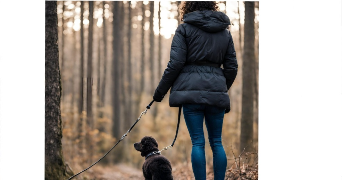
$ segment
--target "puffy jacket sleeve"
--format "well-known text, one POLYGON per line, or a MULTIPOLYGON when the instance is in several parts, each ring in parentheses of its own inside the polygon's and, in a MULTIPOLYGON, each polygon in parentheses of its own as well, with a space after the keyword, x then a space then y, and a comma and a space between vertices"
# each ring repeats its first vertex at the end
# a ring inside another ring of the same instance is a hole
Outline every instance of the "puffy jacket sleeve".
POLYGON ((187 53, 187 48, 185 38, 185 30, 182 24, 180 25, 179 25, 175 32, 171 45, 170 55, 170 59, 158 86, 155 91, 154 96, 153 95, 154 100, 161 101, 170 88, 171 87, 178 76, 186 61, 187 53))
POLYGON ((233 41, 231 34, 229 30, 227 30, 228 32, 229 42, 228 40, 228 45, 224 60, 223 65, 223 72, 226 79, 226 81, 227 89, 229 90, 235 79, 237 74, 238 66, 236 56, 236 54, 233 41))

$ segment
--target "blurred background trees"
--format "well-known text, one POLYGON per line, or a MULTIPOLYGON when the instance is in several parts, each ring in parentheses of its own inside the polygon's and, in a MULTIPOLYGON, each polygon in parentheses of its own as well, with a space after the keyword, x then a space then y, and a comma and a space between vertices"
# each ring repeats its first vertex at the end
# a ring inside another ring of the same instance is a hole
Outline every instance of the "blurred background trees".
MULTIPOLYGON (((155 89, 169 60, 171 41, 177 27, 180 22, 178 8, 180 1, 96 1, 92 2, 82 1, 57 1, 59 58, 61 73, 62 92, 61 109, 63 136, 62 142, 65 159, 75 172, 81 171, 108 151, 114 144, 128 129, 151 100, 155 89)), ((251 146, 255 152, 258 147, 258 99, 259 15, 259 2, 249 2, 217 1, 221 11, 227 14, 233 25, 229 27, 233 37, 239 65, 238 76, 229 92, 231 99, 231 112, 225 115, 222 138, 228 158, 228 167, 234 163, 232 151, 236 154, 240 153, 240 147, 251 146), (246 141, 241 134, 241 132, 251 132, 246 141), (244 126, 247 121, 249 126, 244 126)), ((151 108, 125 140, 121 143, 99 164, 111 164, 124 163, 140 169, 144 159, 133 147, 133 143, 139 141, 142 137, 147 135, 155 137, 162 148, 172 143, 177 123, 177 108, 170 108, 168 104, 168 93, 162 102, 153 104, 151 108)), ((163 152, 170 160, 172 164, 190 163, 191 141, 182 116, 178 138, 173 149, 163 152)), ((206 150, 207 165, 212 166, 212 155, 208 144, 206 150)))

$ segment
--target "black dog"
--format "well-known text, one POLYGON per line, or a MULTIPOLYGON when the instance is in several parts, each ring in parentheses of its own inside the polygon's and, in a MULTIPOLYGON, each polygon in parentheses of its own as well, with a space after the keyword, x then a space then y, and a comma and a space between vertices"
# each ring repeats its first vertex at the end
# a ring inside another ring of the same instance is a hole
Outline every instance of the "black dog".
POLYGON ((173 180, 171 163, 163 156, 158 152, 158 144, 156 140, 152 137, 145 136, 141 141, 134 144, 134 148, 138 151, 140 151, 142 157, 145 157, 145 161, 142 168, 143 170, 143 174, 145 178, 145 180, 173 180))

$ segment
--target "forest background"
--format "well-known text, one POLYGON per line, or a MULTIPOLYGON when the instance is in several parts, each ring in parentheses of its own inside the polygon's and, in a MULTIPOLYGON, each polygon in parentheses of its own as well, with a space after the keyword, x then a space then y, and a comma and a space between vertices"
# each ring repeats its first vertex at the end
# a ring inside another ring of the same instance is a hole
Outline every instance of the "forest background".
MULTIPOLYGON (((311 50, 300 48, 294 48, 294 50, 297 54, 300 51, 308 52, 312 52, 313 50, 317 50, 315 54, 306 53, 314 63, 308 63, 307 58, 301 58, 304 56, 298 56, 302 60, 297 62, 298 68, 293 69, 292 74, 296 75, 295 77, 287 74, 286 78, 279 74, 279 72, 284 72, 283 68, 289 67, 289 65, 283 63, 279 64, 279 60, 275 62, 270 60, 278 53, 276 52, 280 53, 279 48, 278 50, 268 44, 277 44, 280 48, 284 46, 279 45, 279 40, 282 42, 288 42, 288 39, 281 37, 277 37, 281 39, 273 40, 267 39, 267 53, 264 54, 265 60, 266 63, 273 65, 272 68, 268 68, 263 71, 268 75, 272 74, 272 76, 264 76, 264 78, 268 80, 262 82, 272 82, 273 85, 272 88, 265 88, 264 95, 265 99, 263 103, 268 104, 263 107, 267 107, 267 113, 264 113, 262 117, 264 117, 267 119, 275 119, 271 117, 276 117, 276 115, 282 114, 282 116, 277 118, 278 122, 265 120, 272 128, 268 128, 263 131, 272 133, 273 136, 264 137, 272 146, 267 145, 267 150, 263 151, 269 153, 265 157, 264 163, 271 162, 275 162, 266 157, 277 157, 278 160, 282 162, 276 169, 269 165, 268 166, 268 175, 278 171, 280 165, 281 167, 283 163, 287 164, 289 160, 285 159, 290 155, 279 155, 280 152, 285 152, 281 149, 286 149, 285 145, 287 141, 285 141, 285 137, 278 133, 284 131, 284 129, 288 129, 292 131, 299 138, 301 133, 300 127, 306 126, 308 119, 310 120, 311 129, 306 129, 307 138, 310 135, 311 138, 320 140, 322 137, 319 137, 318 134, 314 133, 313 130, 320 129, 329 129, 329 131, 323 131, 323 137, 329 137, 323 141, 319 141, 321 146, 317 147, 317 141, 307 141, 304 143, 305 147, 309 146, 312 151, 311 152, 317 152, 317 154, 323 153, 325 148, 329 146, 329 144, 334 144, 334 137, 341 137, 337 128, 341 126, 331 126, 331 124, 335 124, 337 119, 340 119, 340 114, 336 113, 340 107, 341 98, 340 93, 336 92, 341 92, 340 81, 335 78, 337 77, 341 77, 340 70, 341 64, 337 64, 341 62, 335 59, 340 59, 341 55, 338 53, 341 48, 340 41, 341 37, 339 33, 341 29, 340 24, 336 24, 336 22, 341 22, 340 15, 339 13, 341 5, 331 5, 331 4, 327 7, 334 9, 334 11, 324 12, 334 18, 324 18, 327 16, 319 16, 318 19, 321 20, 326 20, 330 23, 333 28, 329 29, 329 33, 325 33, 327 39, 320 39, 325 43, 330 44, 330 42, 335 45, 328 47, 333 49, 328 49, 324 46, 319 48, 319 50, 325 50, 325 52, 331 52, 328 54, 324 53, 324 58, 329 64, 333 64, 330 71, 324 73, 329 81, 320 81, 326 86, 320 87, 322 86, 317 87, 315 81, 306 81, 306 86, 300 86, 300 89, 296 89, 296 93, 293 91, 288 91, 281 94, 285 95, 283 97, 275 96, 278 97, 271 100, 265 97, 268 96, 276 95, 280 92, 283 92, 282 87, 284 87, 283 83, 286 79, 290 78, 292 83, 299 85, 301 85, 303 79, 307 80, 307 76, 303 77, 301 69, 305 69, 306 74, 314 74, 315 79, 322 79, 322 77, 315 76, 314 70, 319 68, 316 62, 317 57, 323 57, 319 52, 316 46, 308 44, 305 45, 311 50), (310 103, 310 98, 314 96, 317 91, 321 91, 324 92, 324 89, 331 89, 329 94, 328 92, 324 99, 319 99, 317 100, 323 104, 329 105, 331 104, 334 106, 327 106, 319 107, 322 109, 317 109, 316 105, 310 103), (283 113, 279 109, 290 104, 294 112, 290 114, 283 113), (317 119, 317 117, 324 118, 326 123, 322 124, 317 121, 311 121, 313 119, 317 119), (291 100, 296 99, 296 104, 291 103, 285 98, 288 98, 287 93, 291 95, 291 100), (304 68, 306 64, 310 64, 310 68, 304 68), (308 117, 301 121, 297 121, 302 117, 308 117), (278 81, 274 81, 273 77, 277 77, 278 81), (280 122, 288 122, 284 124, 276 124, 280 122), (312 88, 310 87, 315 87, 316 90, 312 92, 312 88), (296 128, 292 128, 293 124, 296 124, 296 128), (315 111, 316 110, 315 114, 309 112, 315 111), (277 137, 277 140, 276 140, 271 137, 277 137), (302 116, 303 113, 307 116, 302 116), (301 94, 300 96, 296 94, 301 94), (281 103, 278 102, 281 101, 281 103), (305 104, 305 106, 302 105, 305 104), (329 107, 329 109, 326 108, 329 107), (292 115, 295 114, 295 116, 292 115)), ((311 31, 307 31, 308 27, 306 26, 310 23, 313 23, 314 21, 310 19, 306 19, 310 15, 304 15, 304 17, 299 15, 300 19, 293 18, 293 26, 304 27, 303 29, 297 29, 301 35, 294 34, 291 30, 289 33, 293 36, 302 38, 296 38, 300 42, 303 42, 304 40, 308 40, 314 35, 311 31), (299 21, 304 19, 308 22, 299 21), (304 26, 301 24, 303 22, 304 26)), ((12 132, 7 131, 2 127, 8 127, 6 123, 11 123, 11 121, 1 121, 2 124, 0 133, 6 133, 6 136, 12 137, 12 141, 15 142, 28 143, 25 140, 28 138, 22 136, 18 137, 13 134, 18 131, 12 132)), ((22 113, 12 113, 14 111, 7 111, 15 115, 19 119, 28 119, 26 118, 20 118, 18 117, 22 117, 22 114, 31 115, 30 106, 28 106, 27 102, 23 102, 14 104, 18 107, 17 108, 21 109, 22 113)), ((28 137, 35 135, 35 130, 33 133, 32 130, 36 128, 31 125, 36 123, 33 121, 20 121, 22 126, 21 127, 17 127, 21 132, 25 132, 22 127, 32 127, 30 133, 27 133, 28 137)), ((337 165, 330 165, 332 166, 320 167, 320 171, 316 171, 315 178, 323 175, 319 172, 326 170, 327 167, 330 171, 335 172, 340 167, 337 165)), ((2 163, 0 164, 4 167, 2 162, 8 162, 4 154, 6 155, 8 151, 6 151, 8 146, 3 146, 2 144, 1 149, 2 150, 0 154, 2 163)), ((23 91, 22 88, 10 88, 10 90, 14 92, 8 93, 7 89, 2 87, 2 92, 11 95, 19 90, 23 91)), ((272 17, 270 12, 277 14, 278 19, 279 15, 276 10, 269 10, 273 8, 269 8, 268 11, 265 11, 265 19, 272 17)), ((290 135, 287 135, 287 140, 289 136, 290 141, 299 146, 303 139, 296 140, 297 139, 290 135), (300 144, 298 141, 300 140, 300 144)), ((306 162, 310 161, 310 151, 309 153, 300 153, 302 160, 306 162)), ((8 113, 3 113, 7 107, 13 107, 12 103, 8 103, 7 105, 1 104, 2 114, 2 118, 8 113)), ((14 152, 20 152, 21 148, 17 148, 16 144, 11 143, 10 149, 14 152)), ((17 79, 14 74, 4 70, 4 67, 9 67, 7 66, 1 66, 2 70, 2 73, 6 72, 12 78, 17 79)), ((289 153, 295 159, 299 159, 297 153, 295 154, 291 147, 291 150, 284 154, 289 153)), ((278 21, 273 21, 274 26, 271 27, 276 28, 277 32, 283 32, 279 27, 283 26, 277 26, 278 21)), ((340 161, 341 157, 338 153, 330 164, 335 164, 332 162, 340 161)), ((331 173, 325 174, 324 178, 328 176, 333 177, 330 179, 336 179, 336 173, 331 173)), ((7 81, 4 80, 4 74, 1 74, 2 79, 2 86, 9 85, 7 81)), ((307 166, 301 166, 302 170, 308 168, 316 169, 311 164, 307 164, 307 166)), ((284 56, 276 58, 281 60, 290 59, 287 54, 283 54, 284 56)), ((29 82, 31 86, 34 82, 33 80, 25 83, 17 83, 23 86, 23 85, 27 86, 29 82)), ((317 12, 313 10, 324 8, 315 6, 312 11, 310 9, 308 14, 315 12, 317 12)), ((2 170, 6 168, 1 168, 0 167, 1 173, 0 174, 5 176, 9 173, 2 170)), ((23 66, 32 67, 27 63, 34 63, 31 61, 22 63, 23 66)), ((1 102, 8 102, 6 98, 2 94, 1 98, 1 102)), ((16 97, 22 97, 21 93, 16 93, 15 96, 11 96, 11 98, 16 97)), ((4 135, 1 134, 1 143, 7 143, 8 142, 3 140, 4 135)), ((2 57, 8 58, 8 53, 4 51, 2 57)), ((35 69, 39 70, 39 67, 42 68, 42 65, 38 65, 30 70, 35 69)), ((295 14, 300 11, 295 8, 291 10, 295 14)), ((300 44, 291 44, 291 46, 297 47, 301 47, 300 44)), ((335 148, 338 152, 340 150, 340 146, 336 145, 335 148)), ((296 7, 303 7, 303 4, 299 3, 296 7)), ((15 57, 20 56, 15 53, 10 53, 15 57)), ((17 157, 22 157, 21 153, 16 153, 17 157)), ((30 168, 20 168, 24 171, 30 173, 26 170, 30 168)), ((12 86, 6 86, 8 87, 16 87, 16 85, 11 82, 12 86)), ((23 50, 28 55, 30 55, 27 50, 23 50)), ((13 62, 6 62, 7 64, 12 65, 13 62)), ((31 87, 25 91, 31 92, 31 87)), ((13 44, 9 42, 9 46, 13 47, 13 44)), ((306 177, 312 175, 306 173, 306 177)), ((30 138, 30 140, 35 141, 34 138, 30 138)), ((288 175, 284 174, 281 176, 285 177, 288 175)), ((321 29, 325 32, 328 31, 325 29, 321 29)), ((1 39, 6 39, 3 35, 1 39)), ((43 154, 42 149, 39 153, 43 154)), ((12 164, 11 163, 7 163, 7 166, 12 164)), ((20 48, 23 45, 18 44, 20 48)), ((3 65, 4 61, 1 61, 2 65, 3 65)), ((42 93, 42 90, 38 91, 36 91, 42 93)), ((42 137, 38 137, 38 139, 42 139, 42 137)), ((27 151, 31 151, 28 147, 27 151)), ((296 164, 291 164, 296 167, 296 164)), ((24 73, 26 71, 21 69, 24 73)), ((27 99, 31 97, 26 96, 27 99)), ((35 102, 32 100, 28 102, 35 102)), ((32 163, 34 161, 27 161, 32 163)), ((271 36, 271 32, 268 36, 271 36)), ((24 45, 27 42, 23 42, 24 45)), ((286 74, 285 72, 280 74, 286 74)), ((30 159, 31 157, 25 157, 30 159)), ((8 32, 4 30, 3 32, 8 32)), ((298 170, 293 170, 296 172, 298 170)), ((39 126, 36 127, 39 129, 39 126)), ((42 57, 42 55, 39 56, 42 57)), ((31 111, 34 112, 34 110, 31 111)), ((36 158, 36 156, 33 157, 36 158)))
MULTIPOLYGON (((57 7, 59 56, 62 91, 61 101, 62 139, 62 148, 65 162, 77 173, 98 159, 113 146, 129 128, 151 100, 155 89, 169 60, 171 43, 176 28, 181 23, 178 9, 181 1, 116 1, 112 2, 60 1, 57 7)), ((238 155, 246 148, 243 159, 248 159, 243 163, 253 166, 257 166, 258 132, 258 33, 258 24, 259 5, 257 1, 246 15, 245 20, 245 2, 218 1, 219 10, 227 14, 233 24, 230 28, 234 41, 239 67, 238 75, 233 86, 229 91, 232 107, 230 112, 225 116, 223 128, 223 145, 227 152, 228 166, 233 166, 235 162, 234 153, 238 155), (245 21, 251 22, 245 29, 245 21)), ((145 136, 153 136, 159 143, 160 148, 167 146, 172 142, 175 133, 177 121, 177 108, 169 108, 167 95, 161 103, 154 103, 151 109, 124 141, 101 162, 102 165, 124 163, 140 169, 144 160, 133 147, 133 143, 138 141, 145 136)), ((178 138, 173 149, 162 153, 169 158, 174 167, 180 164, 191 164, 191 140, 182 117, 178 138)), ((212 170, 212 155, 208 141, 206 149, 207 164, 212 170)))

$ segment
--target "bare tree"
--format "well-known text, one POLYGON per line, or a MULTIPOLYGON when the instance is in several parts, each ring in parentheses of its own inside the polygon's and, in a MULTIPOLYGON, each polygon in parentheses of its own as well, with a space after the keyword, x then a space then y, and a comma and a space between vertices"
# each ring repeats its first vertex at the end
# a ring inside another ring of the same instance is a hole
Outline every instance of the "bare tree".
POLYGON ((48 2, 45 2, 45 71, 45 179, 65 179, 74 173, 65 165, 62 150, 62 124, 60 107, 61 99, 61 79, 59 65, 58 43, 57 12, 57 1, 52 1, 48 2))
MULTIPOLYGON (((142 0, 141 3, 142 12, 141 29, 141 82, 140 87, 141 91, 140 98, 141 99, 142 92, 144 91, 145 77, 144 75, 145 71, 145 40, 144 42, 145 36, 144 37, 145 33, 144 27, 145 21, 145 6, 142 0)), ((140 100, 139 103, 140 105, 140 100)))
POLYGON ((101 96, 100 100, 102 104, 103 107, 105 103, 105 93, 106 83, 107 65, 107 55, 108 57, 107 50, 107 36, 105 12, 105 1, 103 1, 103 28, 103 46, 104 52, 103 69, 103 77, 100 96, 101 96))
MULTIPOLYGON (((117 139, 119 139, 121 134, 120 129, 121 129, 120 112, 120 101, 119 99, 120 94, 119 90, 120 90, 119 84, 120 86, 119 78, 120 80, 119 67, 120 58, 119 53, 119 47, 120 35, 119 30, 120 28, 118 24, 119 24, 120 18, 118 15, 114 15, 113 28, 113 62, 112 69, 113 89, 112 95, 113 99, 113 105, 112 103, 114 121, 112 130, 113 136, 117 139)), ((118 12, 119 8, 119 2, 114 0, 113 5, 113 12, 118 12)))
MULTIPOLYGON (((80 21, 81 19, 80 28, 80 83, 79 88, 80 92, 79 99, 78 111, 81 116, 83 109, 83 96, 84 98, 83 90, 84 84, 83 86, 84 74, 84 28, 83 23, 84 5, 84 1, 81 1, 81 8, 80 21)), ((80 118, 80 122, 82 122, 82 118, 80 118)), ((81 128, 80 124, 78 127, 81 128)), ((79 132, 81 132, 80 130, 79 132)))
MULTIPOLYGON (((133 97, 132 91, 133 87, 132 86, 133 81, 132 76, 132 69, 133 67, 131 55, 131 43, 132 25, 132 16, 131 1, 128 1, 128 26, 127 35, 128 41, 127 45, 128 45, 127 51, 128 57, 128 67, 127 71, 128 77, 128 107, 131 108, 132 108, 132 95, 133 97)), ((132 116, 131 112, 127 118, 129 119, 129 123, 133 122, 132 116)))
POLYGON ((160 16, 161 12, 161 1, 159 1, 158 16, 159 31, 158 42, 158 77, 161 77, 162 75, 161 59, 162 45, 161 40, 162 42, 161 29, 161 14, 160 16))
POLYGON ((243 77, 242 100, 241 125, 240 150, 241 153, 244 148, 248 148, 245 150, 250 151, 252 148, 251 142, 253 141, 253 114, 254 92, 255 70, 254 72, 255 64, 255 55, 254 44, 255 40, 254 19, 255 16, 254 11, 254 2, 245 2, 245 18, 244 37, 244 41, 243 64, 243 77))
POLYGON ((149 36, 150 42, 150 53, 149 51, 150 57, 150 62, 151 80, 150 93, 153 94, 154 92, 153 93, 154 88, 153 87, 155 86, 154 81, 155 80, 154 73, 154 33, 153 29, 154 23, 153 24, 154 10, 154 1, 150 1, 150 15, 149 19, 150 27, 149 25, 150 34, 150 38, 149 36))
POLYGON ((86 137, 89 150, 90 148, 90 156, 89 160, 91 163, 92 159, 93 147, 92 137, 90 135, 90 131, 94 128, 93 125, 93 121, 92 102, 92 86, 93 82, 92 73, 92 59, 93 45, 92 47, 93 41, 93 14, 94 8, 93 1, 89 1, 89 17, 88 40, 88 44, 87 71, 87 139, 86 137))

